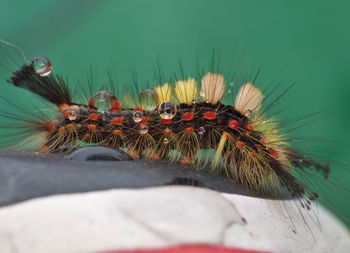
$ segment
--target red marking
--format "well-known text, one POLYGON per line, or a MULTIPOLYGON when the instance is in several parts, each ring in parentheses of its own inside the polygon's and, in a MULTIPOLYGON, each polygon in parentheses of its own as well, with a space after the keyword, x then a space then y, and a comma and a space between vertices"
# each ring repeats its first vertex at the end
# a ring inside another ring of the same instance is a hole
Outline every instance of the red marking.
POLYGON ((66 109, 71 107, 69 106, 71 105, 69 105, 65 103, 63 104, 58 105, 58 109, 61 111, 66 109))
POLYGON ((114 100, 112 104, 112 107, 110 111, 113 113, 119 113, 120 111, 119 107, 120 109, 120 105, 118 101, 119 100, 114 100))
POLYGON ((256 153, 251 151, 252 152, 248 152, 248 154, 249 156, 254 158, 255 156, 256 158, 256 153))
POLYGON ((254 146, 258 149, 261 149, 262 147, 262 145, 258 144, 257 144, 254 146))
POLYGON ((89 106, 94 107, 95 105, 95 104, 92 98, 91 98, 88 103, 89 106))
POLYGON ((187 127, 186 129, 185 127, 185 132, 188 133, 192 133, 194 130, 194 128, 192 127, 187 127))
POLYGON ((67 119, 68 119, 71 112, 71 110, 68 110, 64 112, 64 118, 67 119))
POLYGON ((251 132, 249 131, 247 131, 243 134, 246 136, 250 136, 251 132))
POLYGON ((264 145, 265 145, 265 141, 262 137, 262 139, 260 139, 261 144, 264 145))
POLYGON ((43 153, 45 153, 49 151, 49 150, 48 146, 44 145, 42 146, 36 150, 36 152, 43 153))
POLYGON ((116 117, 112 119, 113 124, 117 125, 121 125, 122 124, 123 118, 121 117, 116 117))
POLYGON ((231 129, 237 130, 238 129, 240 125, 238 121, 234 120, 233 120, 228 123, 230 124, 228 124, 231 129))
POLYGON ((103 252, 106 253, 267 253, 267 252, 236 248, 220 246, 200 244, 196 244, 194 245, 182 245, 166 247, 149 249, 138 249, 118 250, 103 252))
POLYGON ((278 156, 278 152, 276 150, 272 149, 269 151, 269 153, 272 157, 277 158, 278 156))
POLYGON ((223 132, 223 135, 226 136, 227 139, 230 139, 232 137, 230 133, 226 132, 223 132))
POLYGON ((121 110, 117 109, 114 108, 110 110, 110 112, 115 113, 120 113, 120 111, 121 110))
POLYGON ((146 117, 142 117, 141 122, 140 120, 139 124, 147 124, 148 122, 148 118, 146 117))
POLYGON ((68 130, 72 131, 74 128, 74 124, 67 124, 66 126, 68 130))
POLYGON ((172 120, 170 119, 165 119, 161 118, 161 123, 167 125, 167 124, 171 124, 172 122, 172 120))
POLYGON ((58 132, 63 133, 65 131, 65 127, 63 126, 61 126, 58 130, 58 132))
POLYGON ((168 136, 172 134, 173 133, 171 129, 167 128, 164 130, 164 135, 168 136))
POLYGON ((189 121, 193 120, 194 116, 195 115, 191 112, 187 112, 183 114, 183 120, 185 121, 189 121))
POLYGON ((88 129, 92 131, 96 130, 96 125, 94 124, 88 124, 88 129))
POLYGON ((122 131, 120 130, 114 130, 113 132, 113 136, 114 135, 118 136, 121 135, 122 131))
POLYGON ((237 141, 236 143, 237 147, 242 148, 246 147, 245 146, 245 143, 241 141, 237 141))
POLYGON ((212 120, 216 119, 216 113, 212 111, 208 111, 204 114, 204 118, 208 120, 212 120))
POLYGON ((138 107, 134 109, 134 111, 138 111, 142 112, 145 111, 141 108, 138 107))
POLYGON ((253 125, 249 124, 248 123, 247 128, 250 132, 251 131, 253 130, 253 125))
POLYGON ((119 100, 114 100, 112 104, 112 108, 117 109, 121 106, 120 105, 118 101, 119 100))
POLYGON ((56 127, 54 123, 48 123, 50 124, 46 124, 48 125, 46 126, 48 131, 51 133, 55 131, 56 127))
POLYGON ((92 136, 88 133, 87 132, 84 136, 84 139, 90 139, 91 137, 92 136))
POLYGON ((97 121, 99 117, 99 114, 97 113, 93 113, 89 115, 89 119, 95 121, 97 121))

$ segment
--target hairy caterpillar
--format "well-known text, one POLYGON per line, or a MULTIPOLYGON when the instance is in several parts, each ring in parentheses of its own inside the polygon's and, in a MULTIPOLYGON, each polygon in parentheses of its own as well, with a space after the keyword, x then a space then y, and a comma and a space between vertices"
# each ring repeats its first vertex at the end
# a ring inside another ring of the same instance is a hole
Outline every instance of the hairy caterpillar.
MULTIPOLYGON (((138 98, 133 98, 129 93, 119 96, 107 90, 102 90, 94 94, 83 103, 76 103, 64 79, 60 76, 51 73, 52 67, 50 61, 44 57, 36 57, 31 63, 23 65, 8 81, 14 85, 30 91, 57 107, 57 114, 53 117, 33 118, 33 114, 16 119, 22 121, 20 131, 14 137, 30 134, 36 142, 41 141, 38 152, 69 152, 81 145, 96 144, 124 150, 135 160, 142 156, 149 159, 170 159, 174 161, 180 160, 184 165, 192 165, 225 174, 231 179, 244 185, 254 191, 275 197, 286 193, 293 197, 300 198, 301 206, 310 208, 311 202, 318 198, 318 194, 307 185, 307 181, 297 178, 296 174, 307 174, 311 171, 321 171, 326 178, 330 170, 328 165, 319 164, 311 158, 291 148, 288 137, 281 133, 279 126, 272 117, 265 114, 278 99, 262 108, 263 94, 250 80, 243 83, 231 104, 224 104, 222 100, 226 91, 226 81, 224 75, 215 71, 202 73, 196 78, 185 76, 162 83, 156 78, 154 87, 140 92, 138 98), (39 140, 38 135, 43 136, 39 140)), ((14 117, 4 114, 5 117, 14 117)))

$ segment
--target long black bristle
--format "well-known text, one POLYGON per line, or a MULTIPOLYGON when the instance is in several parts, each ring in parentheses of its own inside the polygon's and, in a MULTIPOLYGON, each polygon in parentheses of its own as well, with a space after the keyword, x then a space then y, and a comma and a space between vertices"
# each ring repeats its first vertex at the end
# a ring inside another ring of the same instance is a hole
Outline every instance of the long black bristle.
POLYGON ((30 91, 38 95, 48 101, 59 106, 59 105, 66 104, 70 105, 73 104, 72 101, 69 89, 66 83, 62 77, 58 75, 51 74, 48 76, 43 77, 37 74, 33 69, 31 65, 23 65, 21 70, 15 72, 8 82, 16 86, 30 91))

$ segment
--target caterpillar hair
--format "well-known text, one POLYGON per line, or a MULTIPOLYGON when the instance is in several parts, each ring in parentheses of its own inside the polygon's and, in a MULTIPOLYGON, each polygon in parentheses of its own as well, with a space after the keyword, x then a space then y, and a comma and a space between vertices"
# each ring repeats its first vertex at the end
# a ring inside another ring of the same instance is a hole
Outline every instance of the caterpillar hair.
MULTIPOLYGON (((225 76, 219 71, 211 71, 200 73, 195 77, 185 75, 183 71, 180 80, 176 75, 167 82, 156 71, 153 87, 140 91, 135 100, 130 91, 118 96, 114 93, 114 88, 97 92, 81 104, 75 101, 66 81, 61 76, 53 74, 50 61, 44 57, 37 57, 29 64, 23 65, 20 70, 16 71, 8 81, 15 86, 25 89, 39 96, 56 107, 57 113, 51 118, 41 111, 38 116, 31 113, 26 117, 17 117, 3 113, 3 117, 21 121, 22 125, 9 141, 29 135, 30 139, 24 143, 31 143, 34 139, 38 152, 69 152, 80 146, 88 144, 96 144, 126 151, 133 159, 165 159, 226 175, 230 179, 247 187, 251 190, 267 196, 278 197, 287 193, 290 197, 299 198, 302 207, 310 208, 311 202, 320 197, 303 178, 296 175, 309 175, 315 171, 323 173, 325 179, 330 171, 329 165, 319 163, 310 157, 292 148, 288 137, 281 129, 274 117, 267 115, 268 111, 289 88, 270 104, 263 106, 264 95, 260 89, 254 85, 255 77, 243 83, 231 103, 223 103, 224 95, 232 95, 232 91, 227 88, 225 76)), ((133 80, 137 83, 136 74, 133 80)))

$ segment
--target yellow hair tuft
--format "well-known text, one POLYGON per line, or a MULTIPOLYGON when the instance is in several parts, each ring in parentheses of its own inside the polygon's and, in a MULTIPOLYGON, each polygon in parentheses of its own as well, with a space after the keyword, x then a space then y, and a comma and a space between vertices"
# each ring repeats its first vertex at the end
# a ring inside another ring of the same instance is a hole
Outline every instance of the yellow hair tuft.
POLYGON ((188 78, 187 80, 183 80, 179 81, 176 82, 175 92, 178 99, 180 103, 183 103, 191 105, 196 98, 197 96, 198 91, 197 84, 195 80, 196 79, 188 78))

